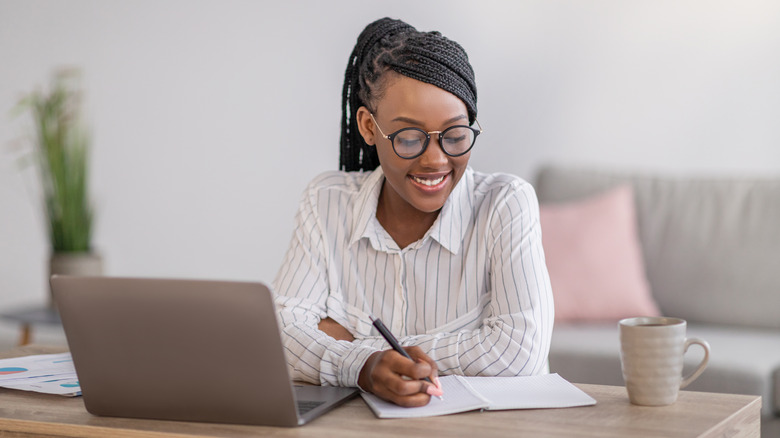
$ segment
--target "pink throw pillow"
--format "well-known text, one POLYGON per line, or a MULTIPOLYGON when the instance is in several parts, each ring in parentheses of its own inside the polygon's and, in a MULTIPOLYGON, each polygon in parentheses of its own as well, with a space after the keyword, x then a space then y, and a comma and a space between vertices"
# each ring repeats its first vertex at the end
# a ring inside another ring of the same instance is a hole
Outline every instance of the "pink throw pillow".
POLYGON ((622 185, 599 195, 567 203, 542 205, 540 209, 543 245, 554 297, 556 322, 593 321, 615 321, 625 317, 660 315, 658 307, 652 297, 645 273, 642 253, 637 231, 635 207, 631 185, 622 185))

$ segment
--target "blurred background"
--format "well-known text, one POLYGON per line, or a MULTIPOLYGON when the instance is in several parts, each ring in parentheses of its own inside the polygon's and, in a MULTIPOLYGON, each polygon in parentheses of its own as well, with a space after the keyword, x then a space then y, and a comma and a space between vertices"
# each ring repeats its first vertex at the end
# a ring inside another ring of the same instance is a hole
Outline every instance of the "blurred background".
MULTIPOLYGON (((81 69, 85 120, 92 136, 90 190, 96 209, 94 248, 103 255, 105 274, 120 275, 272 281, 288 245, 300 193, 315 175, 338 167, 341 94, 344 68, 357 36, 367 23, 384 16, 400 18, 422 30, 438 30, 465 47, 475 68, 479 95, 479 119, 485 130, 472 155, 472 166, 481 171, 513 173, 531 181, 538 166, 550 162, 685 175, 777 175, 780 165, 780 2, 770 0, 540 1, 235 1, 107 1, 0 0, 0 312, 47 303, 49 247, 35 169, 18 165, 33 132, 30 118, 9 115, 21 96, 48 85, 53 70, 69 66, 81 69)), ((0 347, 16 343, 18 325, 0 320, 0 347)), ((45 328, 36 332, 36 341, 65 342, 59 330, 45 328)))

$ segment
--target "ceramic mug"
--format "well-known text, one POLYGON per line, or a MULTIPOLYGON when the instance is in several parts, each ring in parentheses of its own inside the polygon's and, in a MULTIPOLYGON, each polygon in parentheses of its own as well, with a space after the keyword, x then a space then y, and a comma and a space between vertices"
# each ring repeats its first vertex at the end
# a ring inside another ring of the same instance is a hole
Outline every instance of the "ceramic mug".
POLYGON ((699 338, 686 338, 686 321, 682 319, 663 317, 637 317, 620 320, 619 325, 621 352, 621 363, 623 376, 631 403, 646 406, 660 406, 672 404, 676 401, 679 390, 686 387, 703 372, 708 362, 710 351, 709 343, 699 338), (691 344, 699 344, 704 350, 704 357, 694 372, 682 379, 683 357, 691 344))

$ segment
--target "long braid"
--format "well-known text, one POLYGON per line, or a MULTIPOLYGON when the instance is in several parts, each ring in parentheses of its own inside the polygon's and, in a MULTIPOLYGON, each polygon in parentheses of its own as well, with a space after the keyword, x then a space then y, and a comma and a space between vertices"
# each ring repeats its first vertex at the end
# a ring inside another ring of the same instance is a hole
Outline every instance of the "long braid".
POLYGON ((342 97, 342 122, 341 145, 341 168, 348 171, 359 170, 374 170, 379 164, 376 152, 365 143, 357 128, 356 112, 359 107, 367 104, 360 99, 361 82, 365 83, 365 79, 361 81, 360 70, 366 60, 373 58, 367 55, 380 39, 398 32, 414 31, 413 27, 399 20, 382 19, 369 24, 360 35, 351 55, 346 69, 342 97))
POLYGON ((457 43, 444 37, 438 32, 419 32, 413 27, 399 20, 383 18, 368 25, 359 36, 347 65, 342 96, 342 112, 340 168, 347 171, 363 170, 368 171, 375 169, 379 164, 376 149, 366 144, 357 127, 356 112, 361 105, 371 108, 382 92, 382 77, 387 71, 391 70, 408 77, 434 85, 459 97, 466 105, 470 123, 475 120, 477 96, 473 70, 464 49, 457 43))

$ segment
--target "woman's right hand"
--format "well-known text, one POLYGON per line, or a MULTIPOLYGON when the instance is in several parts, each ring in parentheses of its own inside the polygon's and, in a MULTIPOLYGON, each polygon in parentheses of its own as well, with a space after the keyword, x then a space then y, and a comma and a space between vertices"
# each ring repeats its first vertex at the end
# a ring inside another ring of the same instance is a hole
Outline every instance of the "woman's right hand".
POLYGON ((443 395, 440 388, 422 379, 427 377, 438 384, 437 368, 435 362, 418 347, 414 346, 404 348, 413 359, 412 361, 393 350, 387 350, 373 353, 366 362, 360 372, 358 383, 361 388, 378 396, 401 406, 409 407, 424 406, 429 402, 432 395, 437 396, 443 395))

